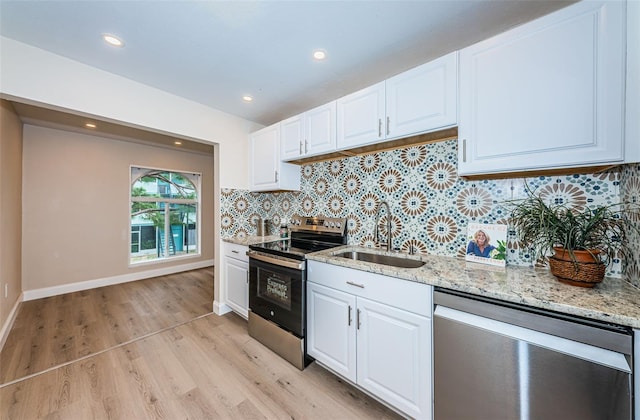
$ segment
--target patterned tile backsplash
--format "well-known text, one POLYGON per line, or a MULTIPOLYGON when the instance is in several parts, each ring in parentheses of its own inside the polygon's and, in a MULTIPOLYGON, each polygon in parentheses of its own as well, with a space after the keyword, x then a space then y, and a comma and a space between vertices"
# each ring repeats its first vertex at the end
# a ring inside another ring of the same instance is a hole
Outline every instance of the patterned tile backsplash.
MULTIPOLYGON (((637 212, 627 212, 627 218, 639 229, 628 232, 628 239, 627 247, 630 251, 630 257, 625 260, 623 278, 635 286, 640 288, 640 214, 637 212)), ((621 172, 621 180, 620 184, 621 194, 621 202, 627 205, 640 206, 640 164, 632 164, 628 165, 624 165, 621 172)))
MULTIPOLYGON (((443 142, 301 166, 301 192, 255 193, 239 190, 223 189, 221 197, 221 235, 226 237, 254 235, 257 230, 253 221, 257 217, 271 219, 271 233, 275 234, 280 222, 289 220, 295 214, 306 216, 322 215, 347 218, 348 243, 368 246, 374 246, 373 234, 377 207, 383 201, 387 201, 391 208, 393 246, 407 251, 411 245, 423 252, 437 255, 464 256, 467 241, 467 226, 468 222, 485 223, 507 223, 509 201, 525 197, 525 182, 549 200, 580 207, 619 203, 622 199, 640 201, 640 166, 627 165, 622 171, 625 191, 621 192, 620 171, 597 174, 486 180, 467 180, 457 176, 457 141, 443 142)), ((510 229, 507 240, 507 265, 532 265, 532 258, 528 251, 519 248, 515 233, 510 229)), ((638 279, 639 257, 635 254, 636 260, 627 265, 626 274, 638 279)), ((621 263, 617 259, 608 269, 608 275, 618 277, 622 275, 621 263)), ((387 214, 381 214, 381 236, 386 237, 387 214)), ((640 241, 637 235, 632 237, 636 250, 640 249, 640 241)))

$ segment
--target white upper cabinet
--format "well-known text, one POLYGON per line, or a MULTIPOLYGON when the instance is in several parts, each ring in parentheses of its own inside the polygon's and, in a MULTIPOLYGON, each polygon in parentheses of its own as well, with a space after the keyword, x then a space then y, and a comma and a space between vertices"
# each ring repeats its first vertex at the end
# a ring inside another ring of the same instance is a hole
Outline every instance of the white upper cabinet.
POLYGON ((383 140, 394 139, 456 125, 457 121, 457 51, 400 74, 385 81, 339 99, 337 104, 338 114, 337 120, 338 128, 337 148, 341 149, 373 143, 383 140))
POLYGON ((385 120, 385 82, 381 82, 372 86, 346 96, 337 101, 337 148, 342 149, 374 142, 385 139, 385 134, 383 124, 383 120, 385 120))
POLYGON ((625 153, 625 162, 640 162, 640 23, 640 2, 636 1, 631 1, 627 3, 627 43, 626 47, 627 51, 626 106, 625 142, 626 146, 625 153))
POLYGON ((280 158, 280 124, 278 123, 260 130, 251 134, 249 138, 249 171, 250 191, 300 190, 300 167, 295 165, 282 162, 280 158))
POLYGON ((457 105, 458 53, 454 52, 391 78, 386 81, 386 118, 385 125, 387 138, 396 138, 431 130, 453 126, 457 125, 457 105))
POLYGON ((622 163, 624 155, 625 2, 580 2, 566 8, 464 49, 460 51, 459 174, 464 175, 622 163))
POLYGON ((314 155, 335 150, 336 146, 336 100, 306 112, 304 115, 305 123, 305 155, 314 155))
POLYGON ((304 155, 305 132, 304 129, 304 114, 301 114, 287 119, 280 122, 281 148, 281 156, 283 160, 292 159, 296 159, 304 155))
POLYGON ((323 153, 334 151, 336 147, 336 100, 329 103, 313 109, 297 116, 292 117, 280 123, 281 133, 281 145, 282 159, 287 160, 316 155, 323 153))

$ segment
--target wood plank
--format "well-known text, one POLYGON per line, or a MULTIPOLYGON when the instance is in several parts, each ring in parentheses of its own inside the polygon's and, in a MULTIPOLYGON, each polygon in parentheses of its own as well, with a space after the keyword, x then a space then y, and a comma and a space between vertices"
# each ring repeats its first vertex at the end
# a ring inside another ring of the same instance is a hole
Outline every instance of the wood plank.
MULTIPOLYGON (((60 306, 55 311, 46 305, 35 306, 24 312, 34 314, 37 327, 33 330, 24 317, 16 327, 22 331, 45 331, 36 339, 37 348, 51 350, 54 354, 44 357, 35 352, 26 358, 44 364, 61 359, 73 351, 81 353, 120 340, 127 334, 134 336, 148 328, 162 326, 164 322, 175 322, 188 314, 191 319, 100 351, 33 376, 0 386, 0 419, 68 419, 83 418, 106 419, 133 418, 137 419, 216 418, 243 419, 371 419, 395 419, 399 416, 365 394, 315 364, 301 372, 248 335, 246 321, 233 313, 220 317, 210 313, 202 315, 203 309, 210 307, 210 302, 205 306, 196 295, 201 293, 213 299, 206 282, 194 281, 200 273, 190 273, 188 277, 180 276, 159 281, 156 289, 148 284, 130 289, 124 285, 110 286, 122 290, 105 290, 50 300, 60 306), (150 317, 153 310, 161 311, 157 315, 163 322, 157 323, 150 317), (162 297, 157 303, 150 302, 154 293, 162 297), (112 333, 104 340, 95 335, 112 333), (116 311, 117 304, 123 307, 121 314, 116 311), (70 341, 68 331, 76 331, 70 341), (136 298, 126 297, 128 291, 136 298), (134 301, 144 302, 136 307, 134 301), (118 324, 114 332, 109 328, 118 324)), ((28 349, 33 342, 28 336, 22 341, 13 339, 11 349, 28 349)), ((14 354, 8 354, 4 360, 23 360, 14 354)), ((203 275, 212 280, 212 273, 203 275)))
POLYGON ((117 285, 24 302, 20 306, 14 325, 0 354, 0 385, 101 351, 136 338, 174 326, 211 312, 213 297, 213 269, 207 268, 117 285))

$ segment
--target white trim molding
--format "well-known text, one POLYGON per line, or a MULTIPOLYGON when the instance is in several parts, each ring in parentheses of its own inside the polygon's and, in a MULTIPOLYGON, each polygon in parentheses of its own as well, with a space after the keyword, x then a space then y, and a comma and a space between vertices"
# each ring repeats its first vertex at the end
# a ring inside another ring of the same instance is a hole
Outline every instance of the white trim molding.
POLYGON ((216 315, 221 316, 232 311, 232 310, 226 303, 217 301, 213 301, 213 311, 216 315))
POLYGON ((16 300, 5 322, 0 330, 0 351, 2 350, 11 329, 15 321, 20 303, 24 301, 24 293, 21 293, 19 297, 16 300))
POLYGON ((185 271, 209 267, 215 265, 215 259, 211 259, 197 262, 144 271, 121 275, 61 285, 24 291, 22 300, 26 301, 80 291, 145 279, 155 277, 172 274, 185 271))

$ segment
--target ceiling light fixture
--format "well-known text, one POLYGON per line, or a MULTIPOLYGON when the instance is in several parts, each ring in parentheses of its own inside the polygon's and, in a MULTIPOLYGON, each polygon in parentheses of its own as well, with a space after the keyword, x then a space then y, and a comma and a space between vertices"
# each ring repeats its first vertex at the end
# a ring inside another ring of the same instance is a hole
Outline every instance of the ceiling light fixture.
POLYGON ((174 144, 177 145, 182 145, 182 142, 180 141, 174 141, 174 144))
POLYGON ((95 123, 85 123, 85 127, 89 128, 93 128, 92 129, 97 127, 95 123))
POLYGON ((249 95, 245 95, 242 97, 243 101, 247 102, 251 102, 253 101, 253 97, 249 95))
POLYGON ((324 60, 326 57, 326 52, 322 50, 317 50, 313 52, 313 55, 314 59, 319 60, 324 60))
POLYGON ((113 46, 118 47, 122 47, 124 46, 124 42, 119 38, 113 35, 109 34, 103 34, 102 36, 104 41, 113 46))

